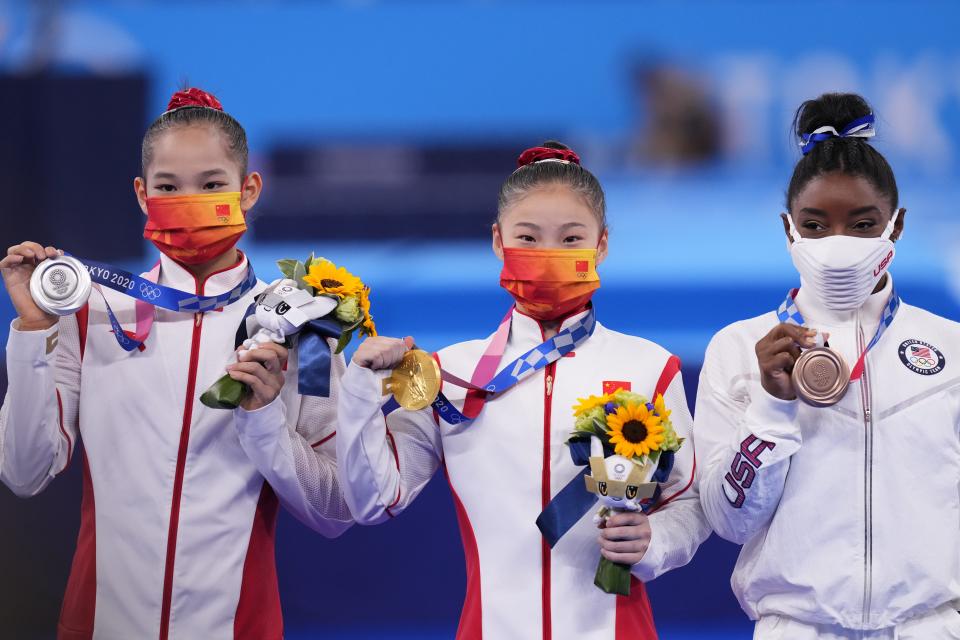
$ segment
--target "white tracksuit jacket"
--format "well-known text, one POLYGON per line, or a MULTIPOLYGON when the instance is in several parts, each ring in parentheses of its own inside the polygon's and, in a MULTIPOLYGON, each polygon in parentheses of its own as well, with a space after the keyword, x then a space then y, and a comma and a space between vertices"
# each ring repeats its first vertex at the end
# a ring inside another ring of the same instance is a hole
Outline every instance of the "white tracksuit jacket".
MULTIPOLYGON (((221 311, 193 314, 159 310, 143 351, 126 352, 115 342, 100 294, 92 294, 87 308, 46 331, 21 332, 12 326, 7 346, 9 388, 0 415, 0 477, 18 496, 36 495, 70 463, 78 437, 83 439, 83 496, 79 539, 59 624, 60 639, 158 639, 282 638, 282 626, 273 547, 278 500, 300 520, 327 536, 338 536, 353 522, 340 491, 335 470, 334 445, 336 396, 344 366, 342 357, 334 358, 330 398, 301 397, 297 392, 296 353, 292 350, 281 397, 255 412, 208 409, 199 402, 199 395, 222 374, 234 350, 235 334, 245 310, 265 285, 261 281, 250 293, 221 311)), ((164 255, 161 259, 160 284, 211 296, 226 292, 246 277, 247 258, 201 282, 164 255)), ((133 299, 109 290, 104 291, 124 327, 135 325, 133 299)))
MULTIPOLYGON (((487 403, 475 421, 457 427, 437 420, 430 408, 415 413, 399 409, 382 417, 381 373, 351 364, 343 379, 339 403, 338 460, 344 494, 358 523, 375 524, 400 513, 412 502, 439 466, 444 466, 454 497, 467 562, 467 591, 458 639, 568 639, 587 640, 642 639, 656 637, 642 582, 688 562, 709 532, 693 483, 694 461, 689 413, 676 359, 654 343, 608 330, 598 323, 594 334, 575 351, 487 403), (665 506, 649 516, 653 534, 650 549, 633 571, 635 578, 630 598, 605 594, 592 584, 599 556, 598 530, 591 520, 596 510, 591 508, 551 551, 534 523, 543 508, 578 472, 564 443, 573 430, 572 408, 580 397, 602 394, 604 381, 628 382, 634 392, 652 395, 665 368, 669 372, 660 383, 677 432, 688 441, 679 453, 663 497, 665 506)), ((509 339, 501 367, 545 340, 538 322, 514 310, 509 339)), ((460 343, 438 352, 441 367, 468 380, 490 339, 460 343)), ((460 408, 467 392, 461 388, 445 384, 444 394, 460 408)), ((576 315, 563 323, 564 328, 580 317, 576 315)))
MULTIPOLYGON (((709 344, 701 376, 696 411, 697 452, 702 468, 700 482, 701 502, 712 526, 723 538, 744 545, 731 581, 734 591, 749 617, 782 616, 808 624, 837 625, 850 630, 882 630, 932 612, 960 596, 960 439, 960 328, 958 324, 904 303, 878 343, 867 355, 864 378, 852 384, 839 404, 824 409, 774 398, 761 387, 755 344, 778 323, 775 311, 722 329, 709 344)), ((795 300, 809 327, 829 332, 829 346, 839 351, 851 368, 865 345, 872 339, 891 292, 892 276, 883 290, 871 296, 858 311, 842 312, 827 310, 802 287, 795 300)), ((775 309, 781 300, 769 301, 775 309)))

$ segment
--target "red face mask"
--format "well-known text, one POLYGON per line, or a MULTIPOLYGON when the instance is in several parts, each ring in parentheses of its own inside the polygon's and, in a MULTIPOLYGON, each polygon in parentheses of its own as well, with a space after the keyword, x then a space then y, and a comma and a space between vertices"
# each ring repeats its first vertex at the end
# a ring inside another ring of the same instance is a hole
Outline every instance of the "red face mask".
POLYGON ((162 253, 179 262, 192 265, 205 263, 220 256, 233 247, 246 230, 245 217, 240 207, 241 192, 217 193, 147 198, 147 221, 143 236, 152 242, 162 253))
POLYGON ((540 321, 552 321, 584 307, 600 284, 596 268, 596 250, 504 248, 504 263, 500 283, 522 307, 525 312, 540 321))

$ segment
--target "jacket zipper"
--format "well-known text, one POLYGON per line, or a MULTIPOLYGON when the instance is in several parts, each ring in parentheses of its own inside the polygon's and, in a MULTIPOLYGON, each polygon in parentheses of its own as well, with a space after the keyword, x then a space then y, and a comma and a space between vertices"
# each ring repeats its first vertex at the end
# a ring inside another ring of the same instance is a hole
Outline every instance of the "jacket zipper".
POLYGON ((162 596, 160 630, 159 636, 160 640, 166 640, 169 633, 173 580, 181 494, 182 490, 194 399, 203 313, 195 313, 190 354, 186 394, 184 402, 184 411, 179 444, 172 498, 169 525, 162 596))
MULTIPOLYGON (((545 367, 544 389, 543 459, 542 474, 541 510, 545 508, 551 499, 551 439, 552 395, 556 372, 556 361, 545 367)), ((542 640, 551 640, 552 636, 551 572, 551 549, 545 539, 541 536, 542 577, 542 640)))
MULTIPOLYGON (((872 516, 873 440, 873 427, 871 410, 872 400, 866 359, 864 359, 864 367, 860 385, 861 397, 864 419, 864 520, 864 582, 862 623, 866 626, 869 622, 871 613, 872 599, 872 516)), ((858 318, 857 325, 857 344, 858 352, 862 353, 865 346, 863 331, 858 318)))

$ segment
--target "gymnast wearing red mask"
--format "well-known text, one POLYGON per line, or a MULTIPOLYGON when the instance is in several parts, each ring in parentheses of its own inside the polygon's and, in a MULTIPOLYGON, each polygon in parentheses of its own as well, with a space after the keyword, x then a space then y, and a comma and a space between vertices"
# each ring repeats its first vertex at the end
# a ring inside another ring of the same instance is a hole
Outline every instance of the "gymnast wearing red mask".
MULTIPOLYGON (((595 267, 607 256, 608 240, 603 189, 573 151, 556 142, 524 151, 517 168, 501 186, 497 220, 492 229, 494 252, 504 263, 499 282, 517 301, 492 337, 453 345, 434 354, 447 382, 432 408, 413 410, 384 406, 383 381, 413 347, 413 339, 368 338, 358 349, 341 383, 337 448, 342 488, 356 520, 364 524, 381 523, 406 509, 438 468, 443 465, 453 491, 467 563, 467 592, 457 637, 463 639, 493 638, 607 640, 657 637, 643 583, 688 562, 709 531, 693 483, 694 463, 692 446, 681 446, 656 495, 643 511, 614 515, 598 530, 591 508, 570 514, 564 498, 587 496, 582 472, 565 443, 575 428, 573 409, 581 397, 605 398, 619 388, 652 398, 662 393, 678 436, 689 439, 691 425, 676 357, 649 341, 613 332, 598 323, 590 299, 600 283, 595 267), (592 584, 600 556, 630 567, 630 596, 607 594, 592 584), (493 395, 482 390, 502 377, 510 387, 493 395)), ((643 427, 632 423, 622 426, 624 438, 643 437, 643 427)))
POLYGON ((145 235, 162 253, 139 286, 152 295, 183 296, 187 309, 203 301, 197 310, 171 311, 102 286, 75 315, 52 316, 34 302, 28 285, 34 269, 62 252, 30 241, 11 247, 0 265, 6 287, 17 312, 6 347, 9 387, 0 418, 0 479, 19 496, 35 496, 70 464, 78 438, 83 438, 83 497, 80 532, 57 633, 60 639, 115 638, 218 638, 281 639, 283 632, 274 557, 274 532, 279 501, 305 524, 332 538, 353 523, 338 486, 334 457, 335 397, 344 366, 342 357, 331 357, 330 398, 298 395, 296 356, 275 343, 245 352, 227 371, 252 389, 235 411, 210 409, 198 402, 199 393, 220 376, 233 355, 237 331, 252 300, 266 285, 256 279, 245 255, 234 247, 246 229, 245 218, 261 194, 261 176, 248 170, 246 133, 211 94, 192 88, 174 95, 166 111, 151 124, 142 143, 142 175, 134 180, 135 194, 146 217, 145 235))

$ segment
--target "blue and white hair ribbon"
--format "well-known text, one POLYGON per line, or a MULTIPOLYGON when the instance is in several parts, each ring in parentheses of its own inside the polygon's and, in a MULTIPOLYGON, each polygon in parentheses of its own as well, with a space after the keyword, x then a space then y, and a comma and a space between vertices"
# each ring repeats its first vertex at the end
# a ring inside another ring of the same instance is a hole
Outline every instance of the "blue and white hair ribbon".
POLYGON ((845 138, 850 137, 869 138, 875 136, 875 117, 872 113, 856 119, 850 123, 839 132, 832 126, 822 126, 810 133, 802 133, 799 144, 805 156, 817 143, 835 137, 845 138))

